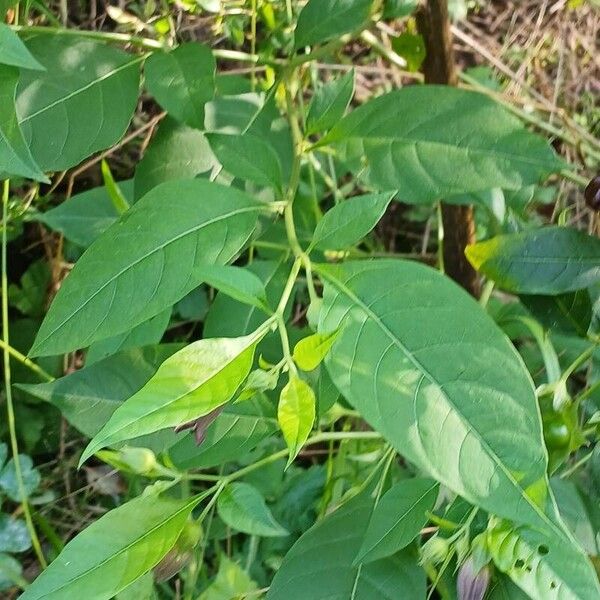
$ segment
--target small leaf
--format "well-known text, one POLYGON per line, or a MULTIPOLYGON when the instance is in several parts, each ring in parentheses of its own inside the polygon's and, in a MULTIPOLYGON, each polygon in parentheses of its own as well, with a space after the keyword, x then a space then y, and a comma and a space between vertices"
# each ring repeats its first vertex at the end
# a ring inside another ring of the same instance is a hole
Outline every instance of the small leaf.
POLYGON ((365 24, 369 17, 373 0, 309 0, 300 12, 295 32, 295 41, 294 45, 296 49, 327 41, 331 39, 353 31, 365 24))
POLYGON ((229 526, 238 531, 251 535, 266 537, 276 537, 290 535, 287 531, 275 520, 262 495, 256 488, 246 483, 232 483, 225 488, 218 498, 217 508, 220 518, 229 526))
POLYGON ((101 170, 106 190, 118 214, 122 214, 127 211, 130 206, 129 202, 114 179, 107 161, 104 158, 101 162, 101 170))
POLYGON ((198 600, 235 600, 243 598, 251 598, 256 596, 257 585, 239 565, 228 558, 226 554, 221 554, 219 561, 219 569, 216 578, 204 592, 199 596, 198 600))
POLYGON ((192 510, 202 498, 197 497, 183 501, 163 498, 148 494, 137 498, 109 512, 93 523, 68 543, 57 558, 38 577, 21 596, 21 600, 64 600, 68 598, 92 598, 96 600, 108 600, 155 566, 174 545, 187 521, 192 510))
POLYGON ((581 231, 566 227, 551 226, 514 234, 502 235, 467 247, 466 252, 467 257, 473 266, 504 289, 515 293, 555 295, 574 291, 587 287, 600 280, 600 240, 581 231))
POLYGON ((278 406, 278 421, 289 450, 288 466, 292 463, 310 434, 315 419, 316 401, 314 393, 310 386, 297 376, 292 375, 281 393, 278 406))
POLYGON ((337 121, 343 117, 354 93, 354 71, 350 70, 343 76, 328 82, 318 89, 317 89, 309 107, 306 122, 306 134, 311 135, 331 128, 337 121))
POLYGON ((233 135, 210 133, 207 137, 211 147, 218 160, 229 173, 236 177, 248 180, 263 186, 271 186, 277 191, 281 190, 283 182, 282 170, 278 155, 273 147, 265 140, 253 134, 233 135))
POLYGON ((344 249, 357 243, 367 235, 380 220, 396 192, 388 192, 379 194, 370 194, 354 197, 338 204, 328 211, 318 223, 314 233, 312 245, 317 248, 324 250, 344 249))
POLYGON ((85 449, 80 460, 80 465, 98 450, 106 446, 170 427, 175 427, 207 414, 230 400, 249 373, 257 344, 267 331, 265 327, 247 336, 236 338, 203 339, 193 343, 168 358, 144 387, 121 405, 113 414, 108 422, 85 449))
POLYGON ((405 32, 398 36, 392 37, 391 41, 393 50, 405 59, 408 67, 408 70, 414 72, 419 70, 426 54, 425 45, 422 35, 405 32))
POLYGON ((317 368, 326 356, 339 333, 339 329, 330 333, 323 334, 317 333, 306 337, 299 341, 296 345, 293 352, 293 358, 299 368, 305 371, 311 371, 317 368))
POLYGON ((31 547, 31 539, 26 525, 24 521, 20 519, 16 519, 0 512, 0 552, 23 552, 27 550, 31 547))
POLYGON ((0 64, 3 64, 25 69, 45 71, 45 69, 32 55, 16 33, 9 28, 6 24, 2 23, 0 17, 0 64))
POLYGON ((205 283, 219 290, 228 296, 240 302, 254 306, 263 310, 268 310, 268 306, 264 284, 253 272, 241 267, 217 265, 205 265, 199 269, 200 276, 205 283))
POLYGON ((360 550, 355 560, 355 564, 366 563, 395 554, 399 550, 403 549, 415 539, 428 520, 426 513, 432 510, 435 504, 439 487, 434 480, 422 478, 402 480, 386 492, 375 507, 367 528, 360 550))
MULTIPOLYGON (((14 458, 11 458, 0 472, 0 490, 11 499, 17 502, 23 500, 19 487, 15 466, 14 458)), ((41 478, 39 471, 33 467, 33 461, 28 455, 18 455, 20 469, 25 493, 27 498, 37 488, 40 482, 41 478)))
POLYGON ((0 591, 8 590, 14 586, 19 585, 24 587, 27 583, 22 577, 22 570, 21 563, 8 554, 0 553, 0 591))
POLYGON ((176 49, 169 52, 155 52, 147 59, 145 67, 145 83, 147 88, 161 106, 174 118, 192 127, 200 129, 204 129, 204 105, 214 97, 215 89, 215 76, 216 64, 213 54, 208 47, 196 42, 190 42, 179 45, 176 49))

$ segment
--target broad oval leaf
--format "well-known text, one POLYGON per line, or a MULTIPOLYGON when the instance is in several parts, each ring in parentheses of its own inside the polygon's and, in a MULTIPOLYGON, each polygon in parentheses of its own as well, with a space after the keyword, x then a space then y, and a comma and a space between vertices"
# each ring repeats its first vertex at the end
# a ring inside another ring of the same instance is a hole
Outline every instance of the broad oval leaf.
POLYGON ((326 213, 318 223, 313 236, 312 246, 324 250, 337 250, 347 248, 357 243, 371 231, 382 217, 396 192, 388 192, 379 194, 370 194, 353 197, 336 205, 326 213))
POLYGON ((373 0, 309 0, 300 13, 295 32, 295 49, 323 42, 346 33, 356 30, 368 20, 373 0))
POLYGON ((39 330, 31 355, 52 355, 84 347, 95 341, 119 334, 159 313, 183 297, 202 282, 199 271, 204 264, 224 264, 230 261, 245 245, 255 228, 259 212, 265 211, 265 205, 258 204, 242 192, 202 180, 180 180, 165 183, 154 189, 139 201, 97 239, 82 256, 59 290, 39 330))
POLYGON ((397 189, 400 201, 412 203, 428 203, 449 196, 493 188, 516 189, 537 181, 564 166, 544 139, 528 132, 519 120, 485 95, 452 87, 428 85, 407 87, 381 96, 364 104, 341 120, 319 143, 354 142, 359 154, 366 157, 368 164, 367 180, 381 190, 397 189))
POLYGON ((227 525, 238 531, 251 535, 266 537, 277 537, 289 535, 289 532, 278 523, 267 506, 264 498, 257 488, 247 483, 234 483, 228 485, 220 494, 217 503, 217 510, 220 517, 227 525))
POLYGON ((257 343, 266 333, 267 328, 263 327, 252 334, 238 338, 203 339, 193 343, 171 356, 161 365, 154 376, 135 394, 121 405, 84 451, 80 460, 80 464, 101 448, 163 429, 184 424, 209 413, 230 400, 247 376, 251 368, 257 343))
POLYGON ((383 495, 377 504, 370 519, 361 547, 354 563, 368 562, 391 555, 407 546, 418 536, 420 531, 428 521, 427 511, 431 511, 435 504, 439 487, 436 481, 424 478, 415 478, 401 481, 395 485, 383 495))
POLYGON ((318 132, 326 130, 336 124, 338 120, 342 118, 351 100, 354 93, 354 71, 352 69, 339 78, 329 81, 316 91, 311 101, 306 119, 306 134, 311 135, 318 132))
POLYGON ((246 133, 242 135, 231 135, 216 133, 211 133, 207 135, 211 148, 226 171, 239 178, 248 180, 263 186, 270 186, 280 193, 283 183, 282 170, 278 155, 273 147, 266 140, 255 135, 246 133))
POLYGON ((36 70, 44 70, 44 68, 31 54, 27 48, 15 32, 10 29, 9 26, 0 21, 0 64, 3 64, 25 69, 36 70))
POLYGON ((325 283, 324 301, 319 324, 319 331, 328 331, 340 327, 341 331, 326 359, 326 365, 338 389, 375 429, 384 435, 395 448, 433 477, 474 504, 518 522, 555 528, 545 510, 549 492, 546 473, 547 457, 543 442, 541 423, 532 382, 516 351, 492 320, 471 297, 450 280, 431 268, 402 260, 380 260, 319 267, 325 283))
POLYGON ((23 71, 18 87, 17 108, 20 124, 33 156, 43 171, 55 171, 68 169, 92 154, 116 143, 126 130, 137 103, 139 87, 139 66, 144 56, 127 54, 113 47, 87 40, 74 39, 59 35, 37 35, 24 41, 30 52, 45 68, 45 72, 23 71))
POLYGON ((215 91, 215 78, 216 64, 213 54, 208 47, 196 42, 182 44, 170 52, 155 52, 147 59, 145 67, 145 84, 147 88, 161 106, 173 117, 192 127, 200 129, 204 128, 204 104, 213 98, 215 91))
POLYGON ((518 293, 555 295, 578 290, 600 281, 600 240, 581 231, 566 227, 553 226, 514 234, 502 235, 467 247, 466 252, 467 257, 473 266, 504 289, 518 293))
POLYGON ((374 507, 374 501, 368 493, 362 492, 328 515, 301 536, 284 558, 281 566, 274 578, 267 594, 267 600, 348 600, 397 600, 403 598, 414 600, 425 600, 426 584, 424 571, 417 566, 416 553, 411 548, 394 556, 363 565, 354 565, 353 562, 360 548, 366 528, 374 507))
POLYGON ((155 566, 175 544, 192 510, 201 499, 197 497, 183 501, 163 498, 150 494, 137 498, 109 512, 84 530, 66 545, 58 557, 38 577, 21 596, 21 600, 64 600, 68 598, 92 598, 96 600, 108 600, 155 566))
POLYGON ((288 465, 292 463, 306 441, 312 429, 316 412, 316 399, 312 388, 299 377, 292 375, 280 395, 278 407, 278 421, 289 451, 288 465))

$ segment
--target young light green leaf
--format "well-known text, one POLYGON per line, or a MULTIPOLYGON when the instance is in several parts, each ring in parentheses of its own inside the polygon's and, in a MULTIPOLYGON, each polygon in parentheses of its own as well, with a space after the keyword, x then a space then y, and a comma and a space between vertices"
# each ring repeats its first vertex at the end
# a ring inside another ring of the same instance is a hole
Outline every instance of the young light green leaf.
POLYGON ((252 134, 234 135, 211 133, 206 135, 214 153, 224 169, 236 177, 249 180, 260 185, 273 187, 277 192, 281 191, 283 180, 281 165, 275 149, 264 139, 252 134))
MULTIPOLYGON (((40 221, 52 229, 61 233, 70 241, 84 248, 88 247, 103 232, 118 219, 118 214, 104 185, 78 194, 54 208, 35 216, 36 220, 40 221)), ((133 199, 133 180, 119 182, 119 188, 130 204, 133 199)))
POLYGON ((200 275, 203 281, 209 285, 219 290, 228 296, 240 302, 268 311, 268 305, 265 288, 263 283, 253 272, 241 267, 221 265, 206 265, 200 268, 200 275))
POLYGON ((4 24, 0 17, 0 64, 3 64, 25 69, 44 71, 44 67, 34 58, 25 45, 14 31, 12 31, 8 25, 4 24))
POLYGON ((415 72, 419 70, 426 55, 425 43, 422 35, 405 32, 398 36, 392 37, 391 41, 393 50, 400 56, 406 60, 408 71, 415 72))
POLYGON ((120 189, 113 176, 107 161, 104 158, 101 162, 101 170, 106 190, 118 214, 122 214, 127 211, 130 206, 129 202, 123 193, 120 189))
POLYGON ((407 549, 391 557, 362 565, 354 565, 353 561, 359 551, 375 503, 370 494, 362 492, 328 515, 301 536, 284 558, 281 566, 275 575, 267 594, 267 600, 330 600, 334 599, 373 600, 424 599, 426 592, 426 578, 423 570, 418 568, 416 554, 413 549, 407 549))
POLYGON ((68 598, 92 598, 96 600, 108 600, 155 566, 175 544, 192 510, 202 498, 196 497, 186 500, 162 499, 152 493, 137 498, 109 512, 93 523, 68 543, 57 558, 38 577, 21 596, 22 600, 64 600, 68 598))
POLYGON ((396 192, 386 192, 386 193, 357 196, 338 204, 328 211, 318 223, 313 236, 312 246, 324 250, 337 250, 349 247, 357 243, 369 233, 382 217, 396 192))
POLYGON ((230 559, 223 552, 219 559, 219 569, 216 578, 211 584, 198 598, 198 600, 236 600, 239 598, 250 598, 257 596, 256 591, 259 587, 238 564, 230 559))
POLYGON ((365 157, 368 163, 367 178, 370 184, 382 190, 397 189, 399 200, 412 203, 428 203, 448 196, 494 188, 515 189, 537 182, 551 173, 561 169, 563 165, 546 141, 528 132, 519 120, 485 95, 448 86, 407 86, 366 103, 346 116, 320 141, 318 145, 339 142, 348 143, 347 157, 365 157))
POLYGON ((199 270, 206 264, 223 264, 228 262, 242 249, 254 230, 258 216, 266 208, 240 191, 203 180, 178 180, 164 183, 150 192, 99 237, 82 256, 62 285, 40 328, 31 355, 53 355, 88 346, 95 341, 122 333, 166 309, 200 284, 199 270))
POLYGON ((231 483, 223 491, 218 498, 217 509, 220 518, 229 526, 238 531, 252 535, 267 537, 277 537, 289 535, 289 532, 278 523, 267 506, 264 498, 257 488, 247 483, 231 483))
POLYGON ((14 176, 25 177, 45 182, 49 181, 34 160, 29 149, 26 144, 21 130, 19 126, 15 105, 16 92, 19 78, 19 72, 17 68, 8 66, 0 65, 0 180, 14 176))
POLYGON ((594 568, 585 554, 574 542, 526 527, 515 528, 513 524, 505 521, 500 521, 487 531, 487 546, 498 569, 507 574, 529 597, 542 599, 551 598, 558 600, 584 600, 600 597, 600 587, 594 568))
POLYGON ((214 56, 208 47, 196 42, 190 42, 179 45, 176 49, 169 52, 155 52, 147 59, 145 67, 145 84, 148 90, 162 107, 174 118, 192 127, 199 129, 204 129, 204 105, 214 97, 215 91, 215 78, 216 64, 214 56))
POLYGON ((218 163, 205 136, 202 132, 182 124, 167 116, 160 124, 157 132, 136 168, 134 180, 134 199, 139 199, 158 185, 167 181, 175 179, 190 179, 209 171, 218 163))
POLYGON ((141 389, 118 408, 106 424, 85 449, 80 460, 80 464, 101 448, 163 429, 183 424, 207 414, 231 399, 250 371, 256 346, 268 329, 264 326, 252 334, 238 338, 203 339, 193 343, 168 358, 159 368, 156 373, 141 389))
POLYGON ((139 69, 143 56, 127 54, 111 46, 87 40, 41 34, 26 40, 26 46, 33 56, 46 68, 45 72, 23 71, 18 85, 17 110, 24 136, 35 160, 43 171, 56 171, 68 169, 95 152, 111 146, 122 137, 133 114, 138 99, 139 69))
POLYGON ((355 560, 355 564, 366 563, 395 554, 399 550, 403 549, 415 539, 428 519, 426 512, 432 510, 435 504, 439 487, 435 481, 423 478, 415 478, 400 481, 384 494, 375 508, 369 522, 362 544, 355 560))
POLYGON ((517 293, 555 295, 582 289, 600 281, 600 240, 581 231, 566 227, 553 226, 514 234, 502 235, 467 247, 466 252, 467 257, 473 266, 504 289, 517 293))
POLYGON ((278 407, 278 421, 289 450, 288 466, 292 463, 310 434, 315 418, 316 408, 316 401, 314 393, 310 386, 297 376, 292 375, 280 395, 278 407))
POLYGON ((311 371, 317 368, 326 356, 340 331, 338 330, 326 334, 316 333, 306 337, 299 341, 296 345, 293 352, 293 358, 299 368, 305 371, 311 371))
POLYGON ((336 79, 329 81, 316 91, 314 96, 310 104, 306 120, 306 134, 310 135, 327 130, 337 123, 343 116, 351 100, 354 93, 354 71, 351 70, 342 76, 336 79))
POLYGON ((547 457, 542 437, 541 421, 532 382, 515 349, 479 304, 439 272, 416 263, 398 260, 384 260, 318 267, 325 283, 319 331, 342 330, 326 358, 326 365, 337 388, 365 419, 401 453, 425 472, 474 504, 519 523, 529 523, 541 529, 562 530, 556 514, 548 503, 550 495, 546 476, 547 457))
POLYGON ((295 41, 294 45, 296 49, 327 41, 331 39, 356 30, 367 22, 374 0, 309 0, 300 12, 295 32, 295 41))

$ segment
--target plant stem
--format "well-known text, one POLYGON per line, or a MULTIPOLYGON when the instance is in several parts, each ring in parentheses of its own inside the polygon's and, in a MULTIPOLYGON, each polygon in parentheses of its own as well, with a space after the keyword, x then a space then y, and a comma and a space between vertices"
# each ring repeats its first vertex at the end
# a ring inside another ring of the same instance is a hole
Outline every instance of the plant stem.
POLYGON ((37 374, 42 379, 48 382, 52 382, 55 378, 35 363, 12 346, 6 344, 4 340, 0 338, 0 349, 7 350, 12 357, 37 374))
POLYGON ((2 194, 2 254, 1 258, 2 268, 2 332, 4 372, 7 412, 7 420, 13 460, 21 504, 27 527, 35 553, 42 568, 45 569, 47 565, 34 525, 31 514, 21 469, 16 429, 16 422, 12 394, 11 384, 8 306, 7 250, 7 233, 9 186, 9 180, 4 180, 2 194))

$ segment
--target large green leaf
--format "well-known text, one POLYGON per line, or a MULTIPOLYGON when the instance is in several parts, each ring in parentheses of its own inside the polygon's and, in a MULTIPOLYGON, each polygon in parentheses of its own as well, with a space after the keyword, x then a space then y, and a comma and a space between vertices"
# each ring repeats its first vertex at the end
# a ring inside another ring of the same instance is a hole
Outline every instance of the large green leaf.
POLYGON ((393 557, 355 566, 353 562, 360 548, 375 503, 368 493, 363 492, 323 519, 302 535, 286 555, 270 586, 266 600, 395 600, 402 598, 413 600, 424 600, 426 591, 424 570, 418 568, 414 549, 405 550, 393 557))
MULTIPOLYGON (((67 239, 80 246, 86 248, 113 223, 118 219, 118 213, 104 185, 78 194, 54 208, 34 217, 51 228, 63 234, 67 239)), ((119 182, 119 187, 130 202, 133 198, 133 180, 119 182)))
POLYGON ((369 16, 373 0, 309 0, 300 13, 295 32, 295 47, 299 48, 319 43, 352 31, 365 24, 369 16))
POLYGON ((311 101, 306 119, 306 133, 309 135, 326 130, 336 124, 338 120, 342 118, 349 104, 354 93, 354 71, 350 70, 344 75, 336 79, 329 81, 316 91, 311 101))
POLYGON ((18 35, 0 20, 0 64, 10 65, 20 68, 34 70, 44 70, 44 68, 31 54, 18 35))
POLYGON ((79 463, 82 463, 98 450, 106 446, 164 429, 184 424, 211 412, 231 399, 250 371, 256 346, 268 329, 264 326, 252 334, 238 338, 221 338, 200 340, 189 345, 167 359, 142 389, 127 400, 115 411, 108 422, 90 443, 83 453, 79 463))
POLYGON ((160 125, 156 134, 136 168, 134 180, 135 199, 140 198, 161 183, 174 179, 193 178, 200 174, 205 173, 218 164, 203 133, 167 117, 160 125))
POLYGON ((119 140, 127 128, 138 99, 140 55, 132 56, 112 47, 87 40, 71 38, 59 35, 37 35, 26 40, 26 46, 37 61, 46 68, 46 72, 23 71, 18 87, 17 108, 21 126, 34 158, 43 170, 56 171, 70 168, 95 152, 109 147, 119 140))
POLYGON ((13 176, 19 176, 46 182, 49 182, 34 160, 25 142, 18 122, 15 104, 16 91, 19 78, 19 70, 15 67, 0 65, 0 180, 13 176))
POLYGON ((276 537, 285 536, 289 534, 276 520, 267 506, 265 500, 260 491, 250 484, 234 482, 228 485, 219 496, 217 506, 219 516, 226 524, 236 530, 252 535, 267 537, 276 537))
POLYGON ((197 497, 185 501, 161 498, 153 494, 147 494, 129 502, 109 512, 84 530, 68 544, 50 566, 30 585, 22 596, 22 600, 65 600, 73 598, 88 598, 96 600, 108 600, 155 566, 175 544, 192 510, 201 499, 197 497))
POLYGON ((394 447, 430 475, 467 499, 491 512, 521 522, 553 527, 545 513, 548 490, 546 473, 547 457, 542 438, 541 421, 531 380, 516 351, 491 319, 474 300, 450 280, 434 270, 419 264, 401 260, 383 260, 318 267, 326 283, 319 327, 320 332, 342 329, 325 361, 335 385, 373 427, 385 436, 394 447))
POLYGON ((506 189, 518 189, 528 184, 537 182, 550 173, 560 169, 562 165, 546 141, 528 132, 517 119, 485 95, 451 87, 431 86, 410 86, 381 96, 364 104, 341 120, 319 143, 349 142, 349 155, 353 150, 360 156, 364 155, 368 163, 367 180, 381 190, 398 189, 399 200, 412 203, 428 203, 447 196, 499 187, 506 189))
POLYGON ((161 106, 173 117, 192 127, 200 129, 204 128, 204 104, 213 98, 215 91, 215 76, 216 64, 213 54, 209 48, 199 43, 192 42, 182 44, 170 52, 155 52, 147 59, 145 67, 145 85, 161 106))
POLYGON ((421 529, 426 524, 428 519, 427 512, 432 510, 435 504, 439 487, 437 483, 429 479, 421 478, 402 480, 385 493, 377 504, 370 519, 360 550, 354 562, 368 562, 391 555, 407 546, 418 536, 421 529))
POLYGON ((258 204, 242 192, 202 180, 179 180, 165 183, 149 192, 98 238, 81 257, 61 287, 41 327, 31 352, 35 355, 50 355, 85 347, 95 341, 119 334, 159 313, 183 297, 201 283, 200 272, 203 264, 226 264, 242 249, 254 230, 259 212, 265 212, 265 205, 258 204))
POLYGON ((467 247, 466 254, 473 266, 504 289, 518 293, 556 295, 584 288, 600 281, 600 240, 581 231, 566 227, 557 227, 553 226, 514 234, 502 235, 467 247))

